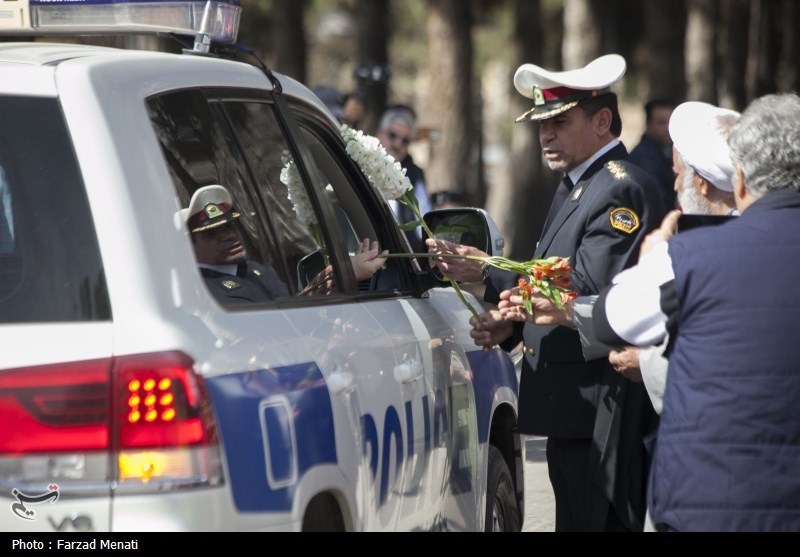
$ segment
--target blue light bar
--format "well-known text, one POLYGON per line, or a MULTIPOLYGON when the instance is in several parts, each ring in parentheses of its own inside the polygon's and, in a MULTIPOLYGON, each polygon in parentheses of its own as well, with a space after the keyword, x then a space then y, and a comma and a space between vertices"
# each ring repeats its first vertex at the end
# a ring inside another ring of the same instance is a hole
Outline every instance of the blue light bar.
POLYGON ((240 0, 15 0, 0 0, 0 34, 52 35, 111 34, 137 33, 142 34, 160 34, 173 33, 183 35, 206 36, 215 41, 226 43, 235 43, 238 32, 241 9, 240 0))

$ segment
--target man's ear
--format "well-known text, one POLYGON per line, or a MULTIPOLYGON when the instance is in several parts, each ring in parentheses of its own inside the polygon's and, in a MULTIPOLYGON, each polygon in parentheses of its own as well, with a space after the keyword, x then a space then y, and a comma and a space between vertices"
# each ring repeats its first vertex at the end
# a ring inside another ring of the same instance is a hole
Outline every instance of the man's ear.
POLYGON ((735 173, 733 181, 733 188, 734 196, 736 200, 744 200, 747 195, 747 192, 745 186, 745 179, 743 171, 741 165, 737 162, 735 165, 735 173))
POLYGON ((704 198, 708 196, 709 192, 710 185, 708 181, 699 174, 700 173, 695 172, 694 178, 696 185, 697 190, 699 194, 701 194, 704 198))
POLYGON ((601 109, 595 114, 593 119, 598 133, 600 135, 604 135, 608 133, 610 129, 612 120, 612 114, 609 108, 606 107, 601 109))

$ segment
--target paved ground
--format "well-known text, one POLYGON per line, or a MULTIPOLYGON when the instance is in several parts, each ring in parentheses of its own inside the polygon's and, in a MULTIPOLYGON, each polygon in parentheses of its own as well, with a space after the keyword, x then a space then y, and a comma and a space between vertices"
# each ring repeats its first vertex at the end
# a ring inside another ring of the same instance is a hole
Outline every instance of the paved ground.
POLYGON ((525 512, 522 532, 554 532, 554 502, 551 485, 548 476, 545 455, 546 437, 526 437, 525 446, 525 466, 524 470, 525 486, 525 512))

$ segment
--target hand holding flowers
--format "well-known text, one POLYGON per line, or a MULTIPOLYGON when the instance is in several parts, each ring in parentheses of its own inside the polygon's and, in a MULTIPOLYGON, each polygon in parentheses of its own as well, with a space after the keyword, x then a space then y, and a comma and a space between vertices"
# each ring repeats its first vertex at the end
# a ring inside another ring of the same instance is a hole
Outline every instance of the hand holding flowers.
POLYGON ((513 332, 513 325, 511 320, 505 319, 500 310, 490 310, 477 317, 470 318, 470 324, 473 328, 470 332, 470 336, 473 340, 474 344, 481 347, 486 351, 499 344, 511 336, 513 332))

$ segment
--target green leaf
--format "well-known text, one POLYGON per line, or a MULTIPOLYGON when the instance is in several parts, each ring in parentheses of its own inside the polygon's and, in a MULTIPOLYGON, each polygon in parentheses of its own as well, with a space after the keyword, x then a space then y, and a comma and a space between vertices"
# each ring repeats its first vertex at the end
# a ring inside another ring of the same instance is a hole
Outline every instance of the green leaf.
POLYGON ((414 221, 410 221, 406 223, 399 225, 399 228, 404 231, 411 231, 415 230, 419 225, 420 227, 420 223, 419 219, 414 221))
POLYGON ((525 306, 526 311, 529 315, 533 315, 533 311, 531 302, 529 298, 525 297, 524 296, 523 302, 524 308, 525 306))

